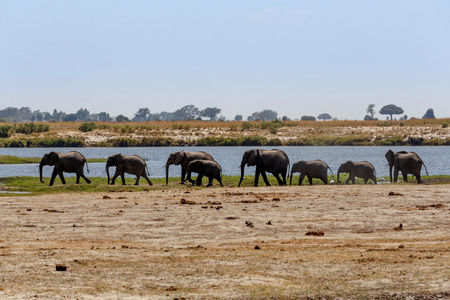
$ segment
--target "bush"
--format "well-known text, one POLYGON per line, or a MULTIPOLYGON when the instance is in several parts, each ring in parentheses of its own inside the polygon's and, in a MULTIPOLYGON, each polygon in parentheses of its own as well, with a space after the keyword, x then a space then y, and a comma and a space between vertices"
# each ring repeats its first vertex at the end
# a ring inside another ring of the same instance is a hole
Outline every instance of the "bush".
POLYGON ((442 128, 447 128, 448 126, 448 122, 443 122, 442 124, 442 128))
POLYGON ((251 123, 247 122, 243 122, 241 125, 241 131, 245 131, 249 130, 253 127, 251 123))
POLYGON ((83 132, 89 132, 95 129, 96 127, 96 126, 94 122, 84 122, 86 123, 82 123, 78 128, 78 130, 82 131, 83 132))
POLYGON ((0 126, 0 138, 6 138, 10 137, 10 131, 12 127, 11 125, 4 125, 0 126))

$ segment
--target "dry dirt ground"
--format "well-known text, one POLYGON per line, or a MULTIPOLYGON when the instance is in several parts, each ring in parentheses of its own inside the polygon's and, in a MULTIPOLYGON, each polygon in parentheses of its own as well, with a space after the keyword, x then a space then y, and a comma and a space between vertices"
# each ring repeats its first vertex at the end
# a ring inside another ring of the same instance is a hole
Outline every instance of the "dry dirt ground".
POLYGON ((0 197, 0 299, 7 299, 212 299, 312 299, 450 299, 450 185, 412 185, 366 185, 236 188, 232 187, 192 189, 182 187, 166 191, 96 193, 9 197, 0 197), (66 267, 66 271, 57 271, 55 266, 66 267))

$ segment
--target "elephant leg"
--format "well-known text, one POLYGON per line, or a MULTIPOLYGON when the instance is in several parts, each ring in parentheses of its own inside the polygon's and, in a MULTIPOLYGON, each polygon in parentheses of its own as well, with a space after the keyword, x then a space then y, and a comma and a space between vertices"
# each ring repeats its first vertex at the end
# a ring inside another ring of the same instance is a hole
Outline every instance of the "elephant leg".
POLYGON ((404 182, 408 182, 408 177, 407 179, 408 174, 407 173, 402 171, 402 175, 403 175, 404 182))
POLYGON ((147 180, 147 181, 150 186, 153 185, 153 184, 145 172, 143 172, 142 177, 147 180))
POLYGON ((275 173, 273 174, 276 179, 277 179, 279 186, 285 185, 283 181, 281 180, 280 175, 279 173, 275 173))
POLYGON ((126 185, 125 180, 124 172, 123 172, 119 175, 121 176, 122 184, 122 185, 126 185))
POLYGON ((377 184, 377 181, 375 175, 372 179, 372 181, 375 183, 373 184, 377 184))
POLYGON ((219 176, 217 177, 216 178, 216 179, 220 184, 223 188, 223 184, 220 176, 219 176))
POLYGON ((369 179, 370 178, 364 178, 364 184, 368 184, 367 183, 369 179))
POLYGON ((395 167, 394 170, 394 182, 397 183, 398 179, 398 175, 399 171, 397 167, 395 167))
POLYGON ((133 185, 139 185, 140 175, 137 175, 136 178, 135 184, 133 185))
POLYGON ((196 184, 197 186, 201 186, 202 185, 202 181, 203 175, 202 173, 199 173, 197 178, 196 180, 196 184))
POLYGON ((58 173, 56 169, 56 167, 54 167, 51 177, 51 178, 49 186, 52 186, 56 177, 58 173))
POLYGON ((307 179, 308 179, 310 185, 313 185, 313 178, 309 175, 307 175, 307 179))
POLYGON ((418 183, 423 183, 423 182, 421 178, 420 174, 419 174, 416 176, 418 183))
POLYGON ((299 184, 297 185, 302 185, 303 179, 304 181, 305 174, 303 173, 302 172, 299 178, 299 184))
POLYGON ((77 172, 76 177, 76 184, 79 184, 80 180, 80 176, 77 172))
POLYGON ((184 168, 182 166, 181 175, 181 180, 180 184, 184 184, 186 175, 186 170, 182 169, 184 168))
POLYGON ((63 171, 59 171, 58 174, 63 184, 66 184, 65 177, 64 179, 63 171))
POLYGON ((325 185, 329 184, 328 183, 328 179, 326 175, 324 176, 323 176, 320 178, 324 184, 325 185))
MULTIPOLYGON (((271 185, 268 180, 266 173, 264 170, 261 170, 261 174, 265 183, 266 183, 266 186, 271 186, 271 185)), ((279 180, 278 177, 277 179, 279 180)))
POLYGON ((208 177, 209 181, 207 185, 207 187, 209 187, 213 185, 213 183, 212 183, 214 178, 212 177, 208 177))
POLYGON ((82 172, 80 175, 89 185, 91 182, 91 180, 86 177, 82 172))
POLYGON ((258 167, 256 169, 255 175, 254 186, 257 187, 258 185, 259 178, 260 174, 260 171, 258 167))

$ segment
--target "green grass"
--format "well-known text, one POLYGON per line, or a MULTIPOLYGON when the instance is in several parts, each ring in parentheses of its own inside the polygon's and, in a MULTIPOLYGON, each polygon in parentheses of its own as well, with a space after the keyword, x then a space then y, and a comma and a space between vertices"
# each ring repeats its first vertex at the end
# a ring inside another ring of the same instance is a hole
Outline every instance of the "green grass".
MULTIPOLYGON (((21 157, 6 155, 0 155, 0 164, 39 164, 41 160, 41 158, 29 157, 21 157)), ((87 162, 90 163, 106 162, 106 159, 102 158, 93 158, 91 159, 87 159, 87 162)))
MULTIPOLYGON (((206 188, 207 179, 204 178, 202 187, 192 186, 189 183, 185 185, 179 184, 181 177, 173 177, 169 179, 169 184, 165 186, 165 178, 152 178, 153 186, 149 186, 143 178, 141 178, 139 186, 134 186, 135 178, 126 178, 126 186, 122 185, 119 177, 116 181, 115 185, 108 185, 106 178, 95 177, 91 178, 92 183, 88 184, 82 179, 80 179, 80 184, 76 184, 76 178, 72 177, 66 177, 67 184, 63 185, 58 176, 53 186, 48 186, 50 179, 44 177, 44 183, 41 184, 38 177, 6 177, 0 179, 0 190, 6 190, 10 192, 27 192, 27 195, 60 194, 58 193, 79 193, 131 191, 133 192, 159 190, 182 189, 188 189, 193 188, 197 189, 206 188)), ((450 175, 441 175, 439 176, 423 176, 424 184, 450 184, 450 175)), ((223 176, 222 180, 224 185, 228 187, 237 187, 239 182, 240 176, 223 176)), ((253 186, 254 180, 254 175, 247 175, 240 186, 245 187, 253 186)), ((278 181, 270 174, 268 178, 271 185, 276 186, 278 181)), ((5 193, 0 193, 0 196, 24 195, 23 194, 5 193)), ((320 180, 314 179, 313 185, 324 185, 320 180)), ((298 185, 298 176, 293 177, 293 185, 298 185)), ((341 185, 345 183, 347 176, 344 174, 341 178, 341 185)), ((260 176, 259 186, 265 186, 264 180, 260 176)), ((357 179, 356 184, 363 184, 363 179, 357 179)), ((214 187, 221 187, 214 179, 213 183, 214 187)), ((398 183, 401 184, 417 184, 412 180, 407 183, 398 183)), ((309 185, 305 177, 302 185, 309 185)), ((390 178, 384 177, 387 183, 390 178)), ((332 180, 331 175, 328 180, 332 180)))

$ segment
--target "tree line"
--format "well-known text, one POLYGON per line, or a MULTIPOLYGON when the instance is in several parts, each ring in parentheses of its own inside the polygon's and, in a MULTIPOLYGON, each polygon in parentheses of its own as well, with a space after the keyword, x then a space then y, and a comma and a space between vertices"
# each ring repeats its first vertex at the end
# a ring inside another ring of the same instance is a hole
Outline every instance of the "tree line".
MULTIPOLYGON (((93 122, 100 121, 105 122, 112 121, 121 122, 170 121, 196 120, 219 121, 226 121, 226 118, 221 114, 221 109, 216 107, 208 107, 202 110, 193 105, 187 105, 173 112, 169 112, 165 111, 157 113, 151 113, 150 108, 139 108, 131 119, 121 114, 112 118, 108 112, 91 113, 85 108, 80 108, 76 113, 67 113, 54 109, 53 112, 44 112, 39 110, 33 111, 28 107, 24 107, 20 108, 10 107, 0 110, 0 122, 36 122, 72 122, 76 121, 87 122, 93 122)), ((266 121, 279 120, 284 121, 291 120, 286 116, 278 117, 278 113, 274 110, 266 109, 261 111, 257 111, 246 117, 247 121, 266 121)), ((383 115, 389 115, 392 121, 394 115, 404 114, 403 108, 390 104, 382 107, 379 113, 383 115)), ((333 119, 331 115, 327 113, 322 113, 316 117, 307 115, 302 116, 293 120, 310 121, 322 120, 324 121, 333 119)), ((369 103, 364 120, 378 120, 375 116, 375 105, 369 103)), ((435 119, 434 112, 430 107, 422 118, 427 119, 435 119)), ((234 117, 234 121, 243 121, 244 117, 239 114, 234 117)), ((409 116, 403 115, 399 120, 407 120, 409 116)))
MULTIPOLYGON (((10 107, 0 110, 0 122, 36 122, 72 122, 76 121, 87 122, 93 122, 100 121, 107 122, 112 121, 121 122, 170 121, 196 120, 217 121, 226 121, 226 118, 221 114, 221 109, 216 107, 208 107, 202 110, 193 105, 187 105, 173 112, 169 112, 165 111, 157 113, 151 113, 150 108, 139 108, 131 119, 126 116, 121 114, 112 118, 108 112, 91 113, 85 108, 80 108, 76 113, 67 113, 54 109, 52 113, 38 110, 33 111, 28 107, 24 107, 20 108, 10 107)), ((255 121, 259 120, 264 121, 280 120, 284 121, 291 120, 286 116, 278 118, 278 112, 268 109, 257 111, 246 117, 246 121, 255 121)), ((331 114, 323 113, 316 117, 320 120, 332 120, 331 114)), ((301 116, 301 120, 316 121, 315 116, 301 116)), ((235 121, 243 121, 244 117, 238 114, 234 118, 235 121)))

